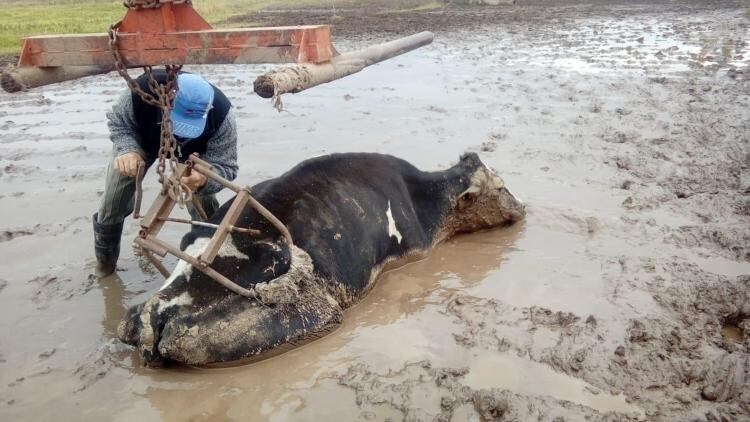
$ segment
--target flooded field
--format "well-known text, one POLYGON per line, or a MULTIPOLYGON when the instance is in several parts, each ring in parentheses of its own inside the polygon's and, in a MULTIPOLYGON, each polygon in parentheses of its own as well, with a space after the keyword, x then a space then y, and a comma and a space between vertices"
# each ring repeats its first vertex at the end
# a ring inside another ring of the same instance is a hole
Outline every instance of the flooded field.
MULTIPOLYGON (((435 31, 434 44, 337 82, 284 98, 285 112, 251 94, 253 80, 270 66, 191 67, 226 92, 236 108, 240 133, 240 182, 249 185, 280 174, 306 158, 334 152, 372 151, 397 155, 425 170, 445 169, 465 151, 476 151, 527 205, 527 221, 507 228, 457 237, 437 247, 426 259, 386 273, 363 301, 346 312, 343 325, 330 335, 296 350, 254 364, 212 369, 181 367, 144 369, 136 352, 116 341, 115 329, 126 308, 149 298, 161 285, 160 277, 134 257, 128 241, 136 235, 137 221, 127 220, 118 275, 99 280, 94 274, 92 215, 97 210, 110 149, 104 114, 125 85, 114 75, 90 78, 15 95, 0 95, 0 420, 196 420, 446 420, 742 420, 750 418, 750 151, 750 20, 746 9, 726 3, 679 6, 539 7, 459 9, 413 15, 402 27, 435 31)), ((355 31, 359 17, 343 23, 335 45, 344 52, 397 36, 390 32, 355 31)), ((145 204, 158 193, 153 168, 145 188, 145 204)), ((168 225, 164 237, 178 242, 185 228, 168 225)), ((270 24, 295 11, 266 16, 270 24)))

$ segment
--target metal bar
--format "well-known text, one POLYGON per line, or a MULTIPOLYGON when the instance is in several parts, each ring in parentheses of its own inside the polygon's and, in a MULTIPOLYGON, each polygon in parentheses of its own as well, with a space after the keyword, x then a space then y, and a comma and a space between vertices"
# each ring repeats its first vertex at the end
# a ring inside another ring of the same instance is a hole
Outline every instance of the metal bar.
POLYGON ((203 221, 207 221, 208 217, 204 208, 197 196, 198 195, 191 195, 191 199, 192 205, 200 218, 203 221))
POLYGON ((136 238, 136 242, 140 241, 140 244, 144 247, 151 249, 150 242, 165 250, 176 257, 191 264, 195 268, 199 270, 229 290, 242 296, 250 298, 256 298, 257 296, 254 290, 246 289, 238 285, 213 269, 205 263, 185 253, 178 248, 172 246, 156 238, 149 238, 149 243, 143 242, 145 239, 136 238))
MULTIPOLYGON (((172 222, 185 224, 189 224, 197 226, 218 229, 220 225, 198 221, 194 221, 185 219, 166 217, 168 218, 161 218, 162 221, 168 222, 172 222)), ((237 227, 232 225, 233 226, 229 226, 229 231, 256 236, 259 236, 263 233, 259 230, 254 229, 237 227)))
MULTIPOLYGON (((247 64, 270 63, 295 63, 301 60, 317 63, 328 61, 336 54, 331 42, 330 26, 316 26, 276 27, 264 28, 209 30, 155 33, 135 32, 131 33, 123 31, 118 34, 118 43, 124 64, 129 67, 149 65, 184 64, 247 64), (304 37, 305 44, 300 43, 304 37)), ((72 35, 38 36, 24 38, 24 44, 18 66, 54 67, 61 66, 112 66, 112 56, 109 50, 107 34, 76 34, 72 35)))
POLYGON ((137 172, 135 183, 135 201, 133 215, 134 219, 139 219, 143 216, 141 214, 142 194, 143 196, 142 184, 145 173, 145 163, 142 161, 138 161, 137 172))
POLYGON ((204 251, 201 255, 200 260, 208 264, 212 263, 221 247, 230 233, 230 227, 234 225, 241 214, 244 210, 250 196, 249 193, 243 190, 235 197, 233 202, 204 251))
POLYGON ((215 181, 225 187, 229 189, 238 193, 243 189, 242 187, 229 181, 213 172, 210 167, 207 168, 203 163, 197 162, 192 165, 193 170, 197 171, 207 177, 215 181))
POLYGON ((150 236, 146 237, 136 237, 133 242, 135 243, 144 249, 152 252, 161 257, 165 257, 168 252, 167 248, 163 247, 164 242, 160 242, 158 243, 154 242, 155 236, 150 236))
POLYGON ((161 273, 163 277, 168 278, 171 274, 162 263, 159 259, 156 258, 150 250, 143 249, 143 254, 152 265, 161 273))
POLYGON ((262 216, 270 222, 273 226, 277 228, 289 245, 293 244, 292 236, 284 224, 272 213, 255 199, 252 195, 249 187, 241 188, 218 175, 211 170, 212 166, 207 162, 201 159, 197 153, 193 153, 188 160, 193 169, 227 187, 239 193, 245 190, 248 194, 248 201, 253 208, 262 216))
POLYGON ((197 153, 193 153, 189 158, 189 162, 191 162, 194 164, 198 164, 202 165, 207 168, 207 169, 212 170, 213 166, 208 162, 200 158, 199 154, 197 153))
POLYGON ((267 209, 250 195, 250 188, 245 188, 248 194, 248 201, 252 207, 256 209, 258 213, 270 222, 273 226, 277 228, 286 241, 289 246, 293 245, 293 240, 291 235, 289 231, 286 226, 267 209))
POLYGON ((269 98, 287 93, 297 93, 312 87, 348 76, 358 72, 367 67, 432 43, 434 36, 431 32, 422 32, 413 35, 351 53, 347 53, 333 57, 328 63, 318 63, 302 64, 293 67, 274 70, 258 77, 254 83, 254 90, 260 97, 269 98))
POLYGON ((176 203, 167 193, 161 193, 156 199, 153 204, 142 219, 140 224, 141 228, 141 237, 145 237, 148 235, 157 235, 161 229, 164 223, 161 219, 170 215, 176 203))
MULTIPOLYGON (((145 237, 149 234, 156 236, 161 229, 164 223, 160 218, 169 216, 177 203, 167 192, 161 192, 141 221, 141 225, 142 229, 140 235, 141 237, 145 237)), ((175 171, 170 175, 180 181, 183 174, 188 171, 190 167, 184 164, 177 163, 175 171)))

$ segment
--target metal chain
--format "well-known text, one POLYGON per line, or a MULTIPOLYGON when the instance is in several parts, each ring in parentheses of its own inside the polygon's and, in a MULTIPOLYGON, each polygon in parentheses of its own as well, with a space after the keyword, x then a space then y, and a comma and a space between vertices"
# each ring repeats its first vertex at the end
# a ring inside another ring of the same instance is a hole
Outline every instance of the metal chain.
POLYGON ((162 4, 166 3, 177 4, 192 4, 192 0, 124 0, 123 4, 126 8, 133 9, 144 9, 159 8, 162 4))
MULTIPOLYGON (((192 193, 188 187, 174 176, 177 168, 178 161, 176 153, 177 143, 172 130, 171 112, 177 92, 177 74, 182 69, 182 65, 166 65, 166 72, 167 78, 164 84, 159 84, 153 76, 152 66, 144 66, 144 71, 148 78, 148 83, 151 93, 144 91, 139 85, 128 73, 119 51, 117 33, 123 21, 110 25, 109 32, 109 46, 114 59, 116 71, 126 82, 131 91, 149 105, 159 108, 162 113, 162 118, 160 138, 160 144, 158 155, 157 173, 162 187, 162 193, 166 194, 183 206, 192 199, 192 193), (167 161, 170 167, 171 177, 165 177, 167 161)), ((148 0, 136 0, 144 3, 148 0)))

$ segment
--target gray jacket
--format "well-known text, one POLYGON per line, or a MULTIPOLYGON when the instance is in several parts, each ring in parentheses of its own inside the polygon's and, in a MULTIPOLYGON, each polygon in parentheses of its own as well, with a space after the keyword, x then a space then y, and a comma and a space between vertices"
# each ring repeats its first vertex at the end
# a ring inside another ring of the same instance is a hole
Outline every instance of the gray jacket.
MULTIPOLYGON (((233 111, 230 109, 223 123, 213 136, 208 140, 206 152, 201 158, 210 163, 217 174, 231 181, 236 178, 238 168, 237 161, 237 134, 236 123, 233 111)), ((114 145, 117 156, 130 152, 136 152, 145 158, 145 154, 139 145, 140 140, 134 113, 131 91, 127 90, 120 96, 107 115, 110 138, 114 145)), ((209 179, 206 184, 198 192, 203 195, 212 194, 220 191, 223 187, 216 182, 209 179)))

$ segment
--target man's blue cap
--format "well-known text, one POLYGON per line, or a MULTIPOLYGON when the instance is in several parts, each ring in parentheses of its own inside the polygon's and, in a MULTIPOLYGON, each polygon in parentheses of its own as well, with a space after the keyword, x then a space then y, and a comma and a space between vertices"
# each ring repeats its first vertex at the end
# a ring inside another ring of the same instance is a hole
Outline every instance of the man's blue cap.
POLYGON ((174 106, 171 115, 173 126, 173 134, 177 137, 188 139, 198 138, 203 132, 205 128, 209 111, 213 107, 214 93, 213 87, 204 79, 198 75, 187 73, 180 73, 177 78, 178 92, 174 101, 174 106))

